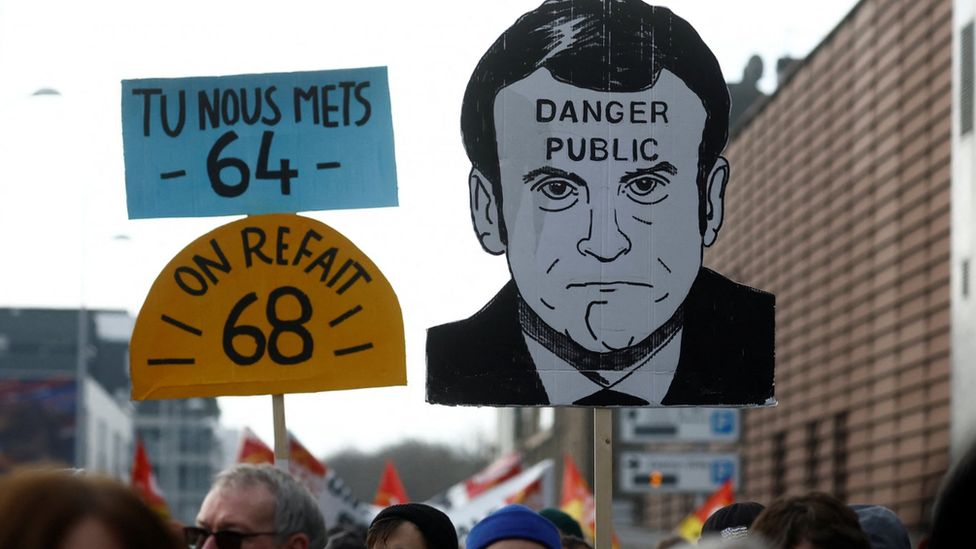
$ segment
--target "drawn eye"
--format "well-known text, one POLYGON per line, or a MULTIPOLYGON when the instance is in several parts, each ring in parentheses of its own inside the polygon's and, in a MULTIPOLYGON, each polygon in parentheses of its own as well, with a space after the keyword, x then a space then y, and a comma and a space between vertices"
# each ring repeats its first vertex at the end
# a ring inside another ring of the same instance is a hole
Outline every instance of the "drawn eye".
POLYGON ((643 204, 656 204, 666 199, 668 195, 664 189, 667 186, 668 182, 662 179, 650 176, 641 176, 626 183, 623 187, 624 193, 634 201, 643 204))
POLYGON ((556 177, 548 177, 534 184, 530 189, 541 194, 540 209, 547 211, 562 211, 572 206, 577 202, 579 195, 579 187, 574 183, 564 178, 556 177))

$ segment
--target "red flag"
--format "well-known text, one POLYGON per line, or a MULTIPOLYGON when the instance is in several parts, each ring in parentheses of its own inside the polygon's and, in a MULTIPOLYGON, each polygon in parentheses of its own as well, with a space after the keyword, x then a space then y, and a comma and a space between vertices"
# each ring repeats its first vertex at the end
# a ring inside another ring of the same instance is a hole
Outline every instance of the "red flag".
POLYGON ((303 446, 293 434, 289 431, 289 472, 297 479, 303 483, 314 496, 318 497, 325 487, 327 470, 326 466, 314 456, 307 448, 303 446))
POLYGON ((391 460, 387 460, 373 504, 382 507, 405 503, 409 501, 409 499, 391 460))
POLYGON ((697 541, 700 536, 703 525, 710 515, 719 509, 728 505, 734 502, 734 495, 732 487, 732 479, 727 479, 722 486, 711 495, 700 507, 683 519, 675 529, 679 535, 692 542, 697 541))
POLYGON ((465 490, 468 498, 473 498, 491 488, 517 475, 522 472, 522 457, 520 453, 515 452, 506 455, 498 459, 481 471, 464 481, 465 490))
POLYGON ((579 472, 578 468, 570 454, 566 453, 564 457, 564 467, 561 492, 560 508, 579 522, 585 528, 585 524, 591 517, 595 517, 595 503, 589 485, 579 472))
POLYGON ((245 427, 243 431, 236 462, 257 464, 266 463, 274 463, 274 451, 268 446, 249 428, 245 427))
POLYGON ((326 466, 314 456, 307 448, 303 446, 293 434, 289 431, 289 446, 290 466, 294 468, 300 468, 317 477, 325 478, 327 471, 326 466))
MULTIPOLYGON (((575 519, 580 525, 586 535, 591 539, 595 539, 596 529, 595 501, 587 481, 580 473, 578 468, 570 454, 566 453, 564 457, 564 467, 560 505, 560 509, 575 519)), ((614 549, 619 548, 619 541, 616 535, 612 533, 612 545, 614 549)))
POLYGON ((541 478, 532 482, 517 492, 509 496, 505 500, 505 504, 519 504, 527 506, 536 510, 542 509, 543 485, 541 478))
POLYGON ((152 472, 152 467, 141 439, 137 439, 136 451, 131 473, 131 486, 145 503, 160 516, 166 520, 170 520, 170 514, 168 506, 152 472))

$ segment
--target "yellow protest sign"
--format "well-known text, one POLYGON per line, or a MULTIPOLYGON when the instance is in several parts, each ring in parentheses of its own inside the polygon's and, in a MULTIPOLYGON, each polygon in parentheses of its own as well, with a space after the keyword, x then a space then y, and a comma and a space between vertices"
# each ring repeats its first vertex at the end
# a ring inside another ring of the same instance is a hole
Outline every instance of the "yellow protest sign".
POLYGON ((138 316, 130 348, 132 395, 134 400, 308 392, 406 384, 402 313, 392 287, 372 261, 344 236, 321 222, 296 215, 276 214, 250 217, 224 225, 194 241, 169 262, 157 278, 138 316))

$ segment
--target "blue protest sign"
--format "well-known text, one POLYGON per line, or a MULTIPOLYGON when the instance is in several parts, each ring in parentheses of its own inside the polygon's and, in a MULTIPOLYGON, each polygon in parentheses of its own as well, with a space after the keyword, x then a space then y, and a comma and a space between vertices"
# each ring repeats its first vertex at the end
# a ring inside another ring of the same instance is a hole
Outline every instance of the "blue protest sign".
POLYGON ((181 217, 309 211, 313 210, 397 206, 397 186, 391 110, 386 67, 190 78, 123 80, 122 85, 122 112, 128 218, 181 217))

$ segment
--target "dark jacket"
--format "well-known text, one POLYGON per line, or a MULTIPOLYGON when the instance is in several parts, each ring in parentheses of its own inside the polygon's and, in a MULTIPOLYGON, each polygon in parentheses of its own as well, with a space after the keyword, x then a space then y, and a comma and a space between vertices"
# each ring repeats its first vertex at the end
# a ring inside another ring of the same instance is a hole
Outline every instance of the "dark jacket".
MULTIPOLYGON (((774 338, 774 295, 733 282, 706 268, 702 267, 683 305, 684 318, 680 357, 674 379, 663 401, 664 405, 761 405, 773 396, 774 338)), ((427 342, 427 402, 454 405, 546 405, 550 403, 524 340, 518 318, 518 294, 511 280, 484 308, 468 319, 429 328, 427 342)))

